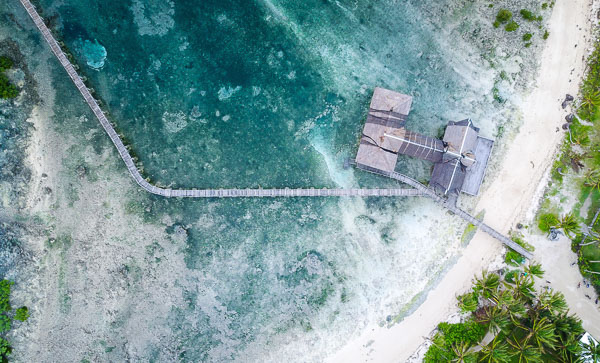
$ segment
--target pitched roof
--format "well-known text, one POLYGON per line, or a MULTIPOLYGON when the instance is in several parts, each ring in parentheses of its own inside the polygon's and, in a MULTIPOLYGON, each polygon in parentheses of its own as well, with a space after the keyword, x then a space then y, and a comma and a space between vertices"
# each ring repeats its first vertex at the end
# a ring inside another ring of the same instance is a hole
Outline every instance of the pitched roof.
POLYGON ((412 103, 412 97, 407 95, 380 88, 375 88, 366 122, 361 139, 356 159, 357 166, 364 165, 386 171, 394 171, 396 164, 398 155, 397 155, 401 142, 394 138, 385 135, 398 135, 405 131, 404 125, 412 103))

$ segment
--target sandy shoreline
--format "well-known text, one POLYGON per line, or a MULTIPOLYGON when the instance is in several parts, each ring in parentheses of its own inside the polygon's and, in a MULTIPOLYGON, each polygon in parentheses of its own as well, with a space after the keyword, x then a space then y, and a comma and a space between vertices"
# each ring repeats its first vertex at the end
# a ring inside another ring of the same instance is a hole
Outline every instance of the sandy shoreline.
MULTIPOLYGON (((475 209, 475 213, 485 209, 485 222, 502 232, 507 232, 517 223, 525 221, 526 214, 539 196, 536 192, 540 183, 545 183, 544 176, 551 165, 555 152, 565 133, 556 131, 562 124, 567 112, 560 107, 566 93, 576 95, 585 64, 583 58, 587 53, 587 43, 590 39, 591 30, 590 15, 593 0, 557 0, 548 27, 550 34, 542 54, 541 65, 537 79, 537 86, 527 97, 523 105, 524 121, 517 135, 510 145, 496 177, 484 192, 475 209)), ((464 292, 471 286, 471 279, 499 255, 504 247, 485 233, 478 232, 460 258, 438 285, 430 292, 422 305, 401 322, 388 329, 374 324, 366 328, 361 336, 351 341, 331 358, 327 362, 398 362, 407 360, 425 340, 440 321, 456 310, 455 296, 464 292)))

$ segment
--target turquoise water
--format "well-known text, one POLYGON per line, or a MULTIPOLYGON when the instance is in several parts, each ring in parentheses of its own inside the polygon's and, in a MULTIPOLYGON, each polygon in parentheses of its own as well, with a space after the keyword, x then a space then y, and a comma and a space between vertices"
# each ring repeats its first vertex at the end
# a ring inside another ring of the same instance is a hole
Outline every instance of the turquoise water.
MULTIPOLYGON (((500 82, 498 66, 488 61, 492 47, 478 35, 484 25, 464 15, 488 9, 469 1, 307 1, 76 0, 39 0, 40 8, 75 56, 84 74, 143 164, 145 172, 158 184, 173 187, 279 187, 390 186, 396 183, 342 167, 345 159, 354 155, 374 86, 381 86, 414 95, 409 128, 435 135, 448 120, 472 117, 487 137, 494 137, 498 126, 507 121, 491 92, 494 85, 509 96, 510 86, 500 82)), ((207 361, 320 361, 368 323, 384 323, 402 315, 460 252, 460 237, 464 225, 425 199, 323 199, 171 200, 135 192, 119 194, 117 200, 128 210, 134 230, 138 219, 164 232, 164 240, 130 238, 128 232, 120 232, 119 241, 148 255, 128 263, 124 269, 136 279, 118 299, 116 313, 108 314, 87 305, 94 294, 85 290, 69 295, 70 306, 85 306, 99 317, 96 330, 111 332, 95 341, 64 348, 67 357, 89 357, 100 342, 114 342, 108 359, 207 361), (183 258, 166 259, 160 254, 168 244, 183 258), (152 333, 152 340, 136 339, 136 331, 152 333), (159 313, 153 306, 168 309, 166 316, 159 313)), ((127 172, 113 153, 110 171, 94 160, 112 148, 89 112, 54 59, 49 76, 56 91, 51 122, 76 144, 63 159, 63 183, 74 191, 53 214, 84 199, 76 171, 82 169, 107 184, 127 172)), ((109 194, 98 209, 98 216, 85 240, 90 246, 103 246, 99 224, 114 223, 102 210, 113 200, 109 194)), ((429 163, 401 158, 398 169, 425 181, 429 174, 429 163)), ((59 275, 74 286, 94 276, 79 266, 59 275)), ((21 39, 22 45, 47 54, 48 50, 37 36, 21 39)), ((71 311, 67 323, 56 320, 55 325, 78 331, 78 316, 71 311)), ((25 24, 25 13, 16 6, 0 7, 25 24)), ((57 233, 77 235, 79 226, 62 227, 56 222, 57 233)), ((100 272, 112 277, 116 271, 107 269, 100 272)), ((85 257, 77 266, 94 263, 85 257)))

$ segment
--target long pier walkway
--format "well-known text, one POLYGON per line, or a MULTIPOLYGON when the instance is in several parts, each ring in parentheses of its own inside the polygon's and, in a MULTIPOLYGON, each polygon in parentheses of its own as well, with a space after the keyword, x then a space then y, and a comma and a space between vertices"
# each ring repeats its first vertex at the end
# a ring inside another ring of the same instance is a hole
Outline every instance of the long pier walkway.
POLYGON ((393 189, 317 189, 313 188, 305 189, 178 189, 161 188, 151 184, 143 178, 130 154, 119 136, 65 54, 36 10, 29 0, 19 0, 30 16, 57 58, 84 98, 115 146, 128 171, 139 186, 150 193, 166 197, 214 198, 223 197, 327 197, 331 196, 384 197, 427 196, 473 225, 530 259, 531 254, 516 243, 474 217, 437 195, 434 190, 407 176, 395 172, 387 173, 376 169, 367 171, 387 176, 413 187, 412 189, 401 188, 393 189))

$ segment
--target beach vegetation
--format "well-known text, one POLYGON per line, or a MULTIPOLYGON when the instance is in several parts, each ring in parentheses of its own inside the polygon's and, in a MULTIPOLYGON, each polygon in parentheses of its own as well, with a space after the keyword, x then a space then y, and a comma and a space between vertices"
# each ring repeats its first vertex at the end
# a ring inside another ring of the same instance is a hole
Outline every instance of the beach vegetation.
POLYGON ((547 289, 537 292, 534 287, 534 279, 543 277, 544 272, 539 264, 531 263, 521 269, 513 270, 511 278, 506 274, 503 281, 497 273, 482 272, 481 276, 474 278, 472 290, 457 299, 462 311, 469 314, 458 324, 440 323, 431 345, 424 358, 424 362, 553 362, 559 361, 574 362, 582 358, 585 352, 598 350, 594 342, 585 347, 579 342, 584 333, 581 322, 576 316, 570 315, 567 304, 562 293, 547 289), (475 310, 462 308, 466 303, 473 305, 472 299, 477 299, 477 306, 475 310))
POLYGON ((14 320, 21 321, 21 322, 27 320, 29 316, 29 311, 26 306, 20 307, 13 312, 10 302, 11 286, 13 286, 15 282, 4 279, 0 281, 0 363, 8 362, 9 355, 13 352, 9 342, 6 338, 6 336, 13 326, 14 320))
POLYGON ((531 40, 532 36, 533 36, 532 33, 527 33, 525 34, 524 34, 522 38, 524 41, 528 41, 531 40))

